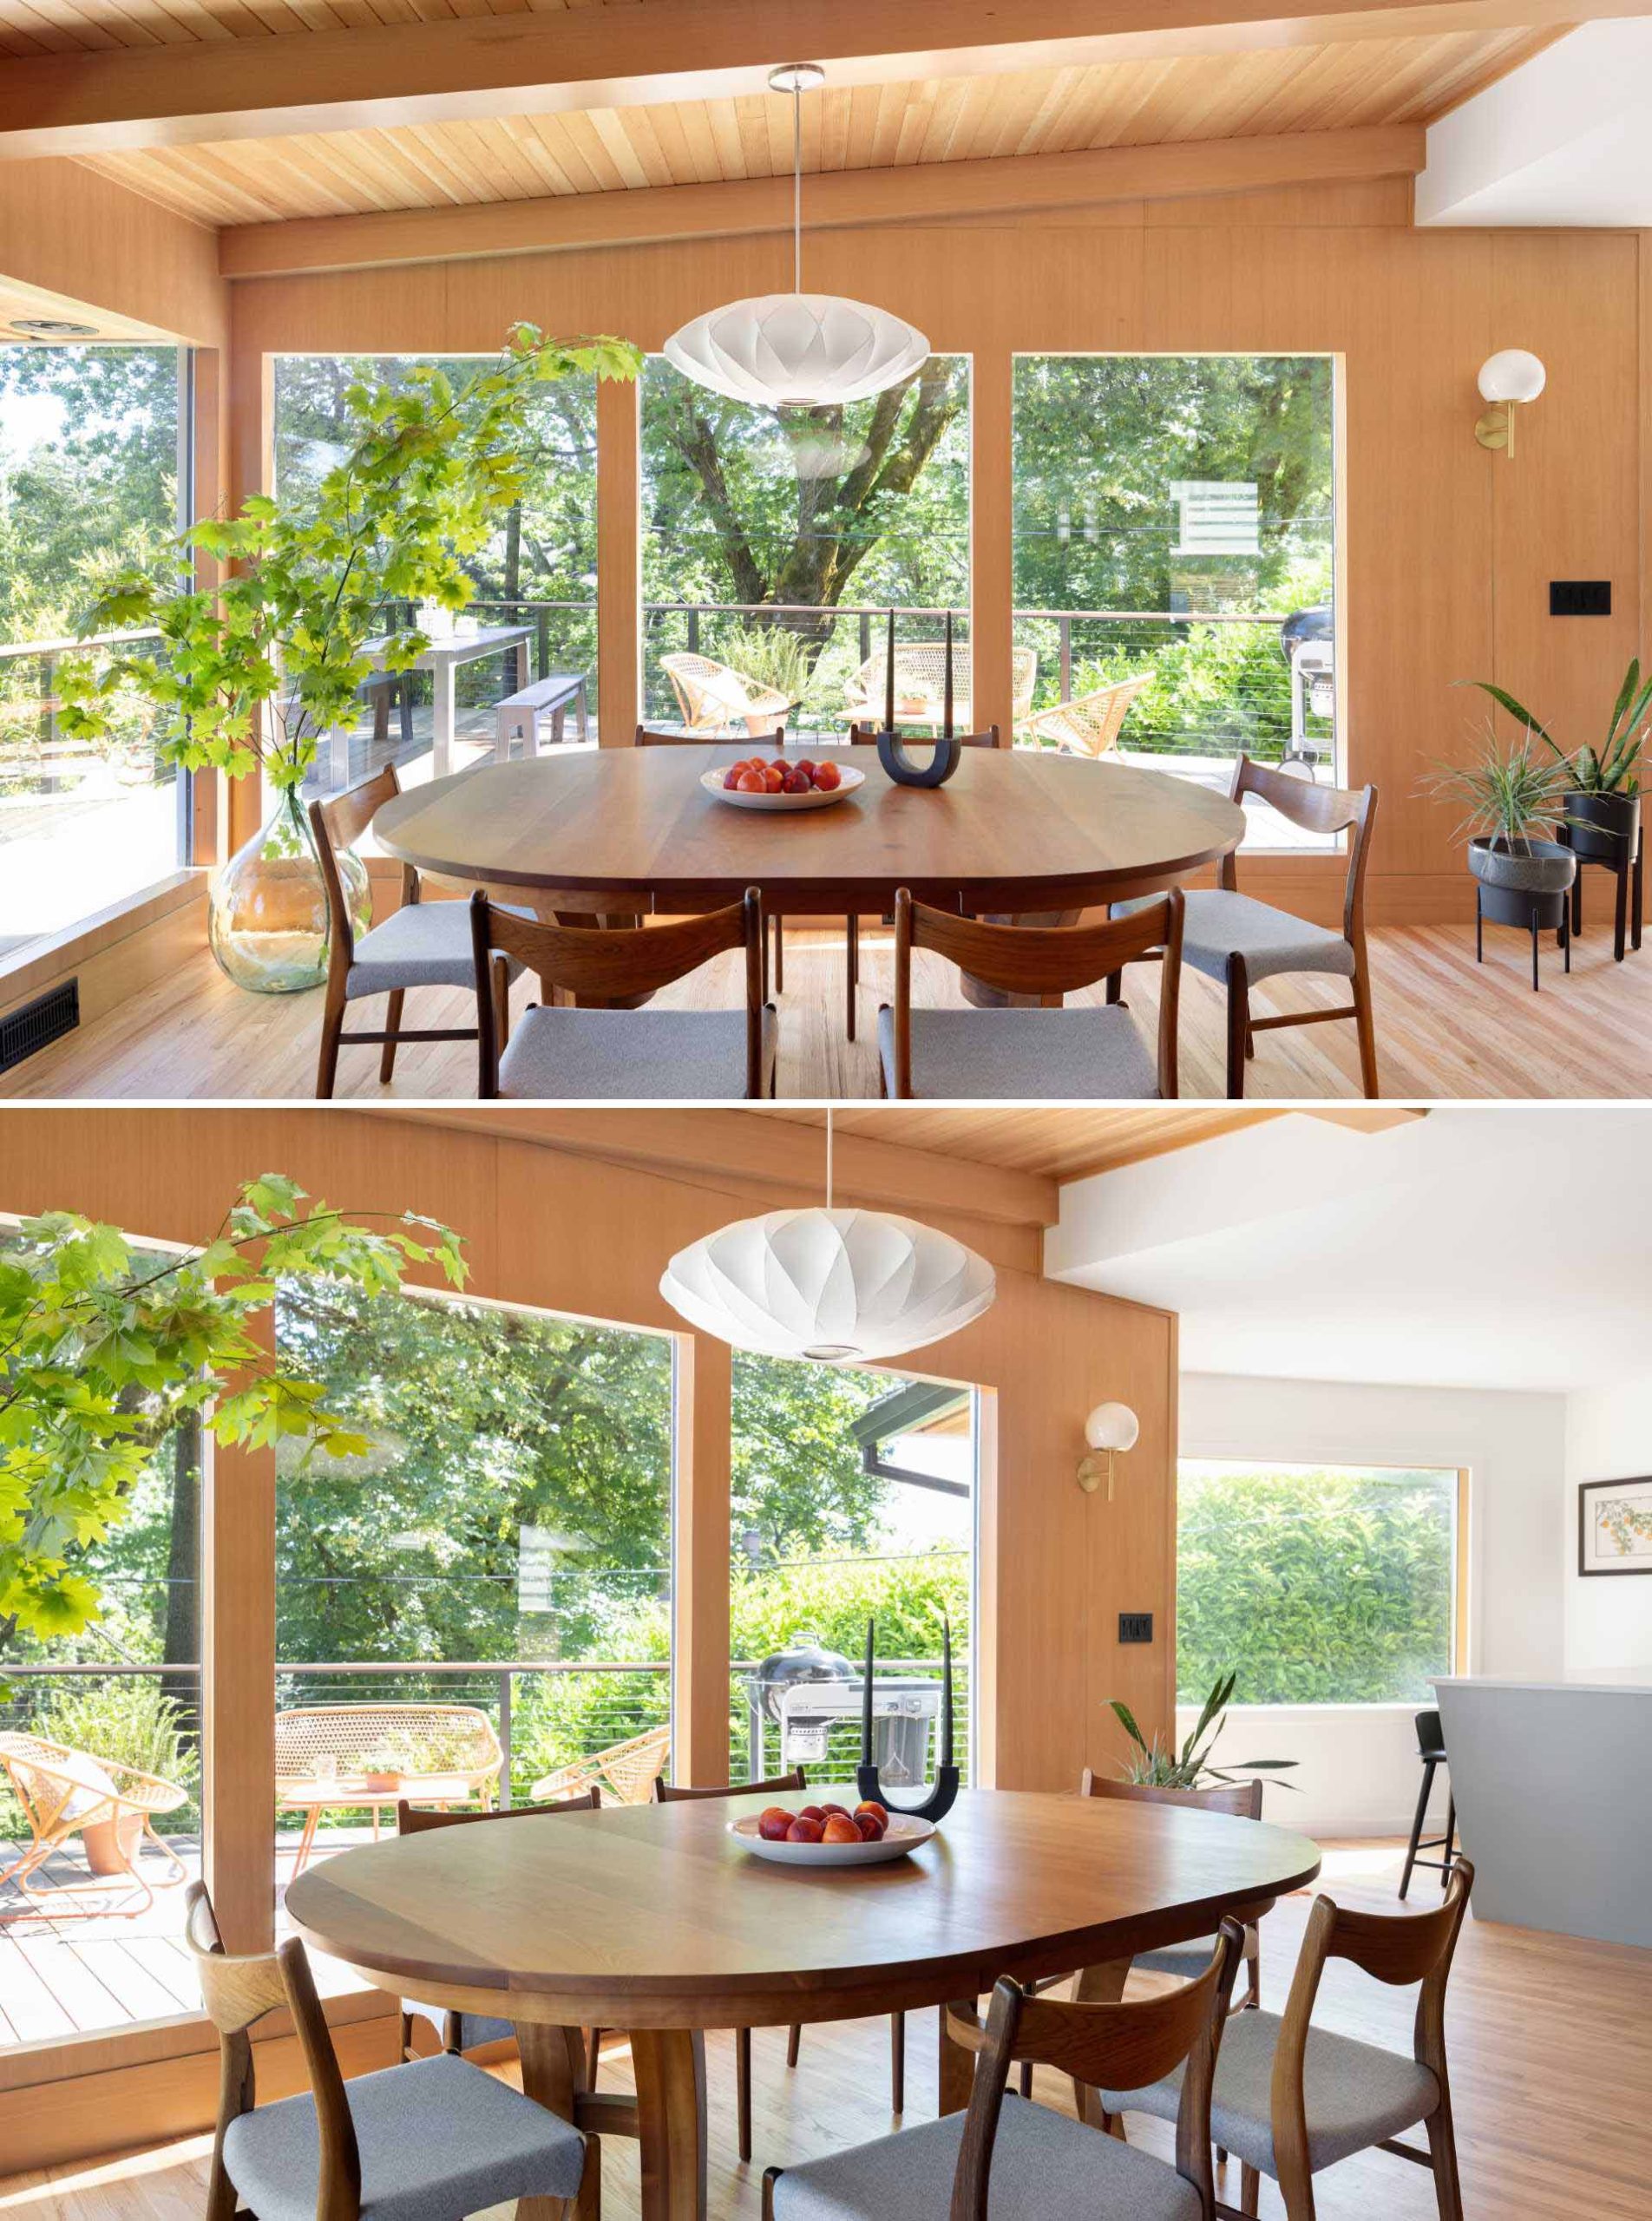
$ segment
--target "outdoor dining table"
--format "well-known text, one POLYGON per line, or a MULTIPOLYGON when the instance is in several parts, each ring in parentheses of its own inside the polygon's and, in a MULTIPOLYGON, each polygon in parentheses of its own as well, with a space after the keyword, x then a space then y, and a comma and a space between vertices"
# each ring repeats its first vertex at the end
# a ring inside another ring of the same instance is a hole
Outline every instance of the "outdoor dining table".
POLYGON ((306 1941, 389 1992, 515 2021, 528 2093, 570 2118, 583 2074, 582 2027, 627 2032, 636 2080, 636 2105, 615 2094, 609 2132, 639 2136, 643 2221, 701 2221, 706 2209, 705 2030, 822 2022, 940 2006, 940 2110, 966 2105, 974 2057, 947 2034, 944 2008, 974 2003, 1002 1975, 1029 1980, 1090 1967, 1119 1968, 1137 1953, 1211 1933, 1227 1913, 1255 1917, 1319 1872, 1317 1846, 1279 1827, 1198 1810, 1038 1792, 965 1791, 935 1836, 907 1859, 848 1869, 769 1864, 738 1846, 727 1823, 769 1801, 761 1796, 600 1809, 429 1831, 340 1853, 288 1884, 285 1910, 306 1941))
POLYGON ((869 746, 829 752, 865 775, 865 783, 839 804, 782 815, 731 807, 701 786, 701 775, 751 752, 751 743, 600 749, 576 755, 485 765, 407 792, 384 805, 373 822, 379 847, 426 872, 531 903, 543 914, 688 913, 738 901, 756 886, 770 915, 883 914, 902 886, 921 901, 974 915, 1066 914, 1174 886, 1238 846, 1246 825, 1236 805, 1195 782, 1113 760, 1092 761, 1041 750, 969 749, 945 785, 924 789, 892 782, 869 746))
MULTIPOLYGON (((449 773, 456 719, 455 672, 461 665, 515 650, 517 688, 527 685, 528 678, 528 645, 533 637, 533 627, 524 625, 486 627, 430 640, 427 648, 406 668, 433 676, 433 768, 436 779, 449 773)), ((350 783, 348 757, 349 731, 340 727, 331 733, 332 791, 342 792, 350 783)), ((364 641, 362 651, 377 670, 383 670, 384 655, 396 636, 389 634, 364 641)))

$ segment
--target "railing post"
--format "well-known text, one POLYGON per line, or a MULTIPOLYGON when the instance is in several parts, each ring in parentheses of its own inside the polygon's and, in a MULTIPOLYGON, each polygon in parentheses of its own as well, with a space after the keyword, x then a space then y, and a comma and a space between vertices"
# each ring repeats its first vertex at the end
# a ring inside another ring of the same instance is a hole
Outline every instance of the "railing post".
POLYGON ((688 653, 698 654, 700 646, 699 621, 699 611, 698 606, 691 606, 687 613, 687 626, 686 639, 688 653))
POLYGON ((1063 613, 1058 619, 1059 635, 1060 699, 1063 704, 1070 702, 1072 698, 1072 620, 1070 615, 1063 613))
POLYGON ((499 1805, 501 1810, 509 1811, 512 1802, 511 1776, 512 1675, 507 1669, 499 1675, 499 1725, 498 1733, 502 1759, 499 1785, 499 1805))
POLYGON ((549 676, 549 611, 541 606, 536 612, 536 677, 542 681, 549 676))
POLYGON ((871 644, 871 621, 869 613, 863 610, 860 614, 858 621, 858 633, 859 661, 862 665, 870 660, 872 652, 871 644))

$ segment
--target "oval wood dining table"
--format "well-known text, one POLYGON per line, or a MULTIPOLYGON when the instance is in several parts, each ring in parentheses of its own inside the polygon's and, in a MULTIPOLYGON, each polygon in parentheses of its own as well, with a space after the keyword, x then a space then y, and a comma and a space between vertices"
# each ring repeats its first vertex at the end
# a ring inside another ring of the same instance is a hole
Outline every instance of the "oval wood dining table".
POLYGON ((564 911, 685 913, 737 901, 754 885, 774 915, 866 914, 887 911, 901 886, 920 900, 974 914, 1067 911, 1172 887, 1239 845, 1246 822, 1240 807, 1194 782, 1112 760, 1092 761, 1039 750, 966 749, 955 774, 940 789, 921 789, 892 783, 869 746, 829 752, 867 776, 856 793, 830 807, 781 814, 731 807, 701 788, 701 774, 751 752, 751 743, 594 750, 482 766, 408 791, 383 806, 373 823, 380 847, 422 870, 564 911))
MULTIPOLYGON (((1227 1912, 1255 1916, 1319 1872, 1317 1846, 1280 1827, 1196 1810, 1037 1792, 965 1791, 932 1841, 905 1860, 849 1870, 775 1865, 741 1850, 727 1833, 728 1820, 763 1807, 763 1797, 629 1806, 424 1832, 337 1854, 288 1884, 285 1910, 307 1942, 390 1992, 516 2022, 528 2093, 572 2119, 581 2089, 583 2026, 630 2033, 636 2106, 614 2099, 609 2127, 640 2137, 644 2221, 702 2221, 706 2192, 705 2030, 822 2021, 974 2002, 1003 1974, 1026 1979, 1126 1962, 1137 1952, 1210 1933, 1227 1912)), ((947 2035, 941 2016, 940 2088, 943 2113, 967 2104, 973 2058, 947 2035)))

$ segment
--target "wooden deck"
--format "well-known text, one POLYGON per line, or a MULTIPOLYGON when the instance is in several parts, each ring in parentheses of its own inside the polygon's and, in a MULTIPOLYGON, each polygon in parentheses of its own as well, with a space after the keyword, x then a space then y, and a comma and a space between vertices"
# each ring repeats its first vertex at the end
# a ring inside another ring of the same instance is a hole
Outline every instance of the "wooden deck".
MULTIPOLYGON (((0 2046, 47 2041, 164 2020, 200 2010, 200 1995, 193 1963, 181 1938, 186 1884, 156 1890, 152 1904, 133 1917, 102 1909, 118 1901, 120 1887, 112 1884, 109 1898, 82 1899, 91 1916, 47 1917, 28 1908, 14 1887, 0 1888, 0 2046)), ((285 1932, 284 1891, 296 1857, 297 1833, 283 1833, 276 1854, 278 1929, 285 1932)), ((328 1995, 365 1987, 351 1971, 330 1960, 316 1958, 318 1987, 328 1995)), ((56 1855, 45 1868, 45 1878, 56 1885, 85 1880, 84 1860, 72 1853, 56 1855)), ((370 1829, 328 1830, 311 1861, 370 1838, 370 1829)), ((193 1879, 200 1872, 200 1847, 196 1838, 169 1838, 193 1879)), ((6 1842, 0 1860, 9 1864, 15 1846, 6 1842)))
MULTIPOLYGON (((1446 2023, 1466 2213, 1489 2221, 1643 2221, 1652 2165, 1652 2119, 1644 2100, 1652 2084, 1652 1954, 1470 1922, 1462 1934, 1446 2023)), ((887 2030, 883 2022, 854 2021, 806 2030, 799 2068, 789 2073, 780 2031, 759 2032, 754 2046, 754 2162, 742 2167, 735 2153, 731 2040, 708 2037, 711 2221, 757 2221, 761 2172, 887 2133, 887 2030)), ((0 2221, 200 2221, 211 2139, 200 2137, 153 2152, 0 2181, 0 2221)), ((1432 2183, 1425 2172, 1376 2152, 1359 2156, 1315 2178, 1318 2221, 1436 2221, 1432 2183)), ((1415 1991, 1384 1989, 1344 1962, 1331 1963, 1314 2013, 1318 2023, 1404 2051, 1410 2043, 1415 1991)), ((1393 1912, 1401 1850, 1394 1844, 1327 1845, 1321 1886, 1347 1904, 1393 1912)), ((1262 1926, 1263 1999, 1274 2009, 1282 2004, 1308 1912, 1308 1898, 1283 1900, 1262 1926)), ((909 2016, 907 2124, 932 2118, 935 2103, 934 2015, 909 2016)), ((603 2205, 607 2221, 632 2221, 638 2211, 638 2147, 614 2138, 603 2149, 603 2205)), ((1130 2139, 1164 2157, 1171 2151, 1168 2126, 1131 2117, 1130 2139)), ((621 2091, 632 2082, 628 2053, 604 2047, 601 2087, 621 2091)), ((1065 2084, 1039 2072, 1037 2095, 1059 2109, 1068 2106, 1065 2084)), ((1261 2215, 1273 2221, 1284 2211, 1275 2185, 1263 2181, 1261 2215)), ((1236 2198, 1237 2169, 1230 2167, 1221 2193, 1236 2198)), ((1426 1884, 1414 1896, 1419 1910, 1434 1901, 1426 1884)))

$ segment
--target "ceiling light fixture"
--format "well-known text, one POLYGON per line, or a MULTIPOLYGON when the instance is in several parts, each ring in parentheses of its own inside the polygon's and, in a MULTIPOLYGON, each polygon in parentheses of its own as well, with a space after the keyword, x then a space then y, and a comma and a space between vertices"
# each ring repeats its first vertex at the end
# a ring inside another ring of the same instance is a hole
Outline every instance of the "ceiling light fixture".
POLYGON ((814 63, 792 63, 770 73, 770 88, 791 95, 794 110, 793 219, 794 290, 739 300, 698 316, 665 342, 665 357, 682 375, 708 390, 736 400, 775 408, 834 405, 869 397, 908 379, 929 357, 929 342, 920 331, 881 308, 846 298, 803 292, 802 280, 802 94, 823 82, 824 71, 814 63))
POLYGON ((990 1263, 951 1236, 902 1216, 875 1211, 833 1208, 833 1116, 827 1110, 826 1206, 777 1211, 725 1225, 673 1255, 659 1283, 662 1297, 689 1323, 740 1349, 766 1355, 842 1365, 891 1358, 943 1339, 980 1316, 996 1300, 995 1275, 990 1263))
POLYGON ((68 340, 96 337, 97 327, 87 324, 49 318, 24 318, 13 320, 8 328, 13 332, 26 337, 68 340))

